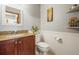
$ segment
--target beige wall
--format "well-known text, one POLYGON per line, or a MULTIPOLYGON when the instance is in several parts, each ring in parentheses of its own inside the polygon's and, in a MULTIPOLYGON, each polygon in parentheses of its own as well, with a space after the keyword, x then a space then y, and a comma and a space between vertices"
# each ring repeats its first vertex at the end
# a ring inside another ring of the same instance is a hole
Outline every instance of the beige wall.
POLYGON ((45 41, 46 42, 48 43, 52 51, 57 55, 73 55, 78 54, 79 56, 79 34, 73 33, 60 32, 50 31, 44 31, 42 32, 43 38, 45 41), (62 43, 60 43, 60 42, 56 40, 56 36, 57 37, 62 39, 62 43))
POLYGON ((68 26, 68 21, 69 17, 73 16, 77 16, 79 19, 79 12, 73 13, 68 13, 70 14, 67 13, 68 9, 72 7, 72 4, 42 4, 41 7, 41 11, 40 9, 41 15, 40 13, 41 21, 41 29, 43 30, 56 31, 65 32, 69 32, 73 33, 71 32, 79 33, 79 29, 69 29, 68 26), (52 7, 53 9, 53 22, 47 22, 47 9, 49 8, 52 7))

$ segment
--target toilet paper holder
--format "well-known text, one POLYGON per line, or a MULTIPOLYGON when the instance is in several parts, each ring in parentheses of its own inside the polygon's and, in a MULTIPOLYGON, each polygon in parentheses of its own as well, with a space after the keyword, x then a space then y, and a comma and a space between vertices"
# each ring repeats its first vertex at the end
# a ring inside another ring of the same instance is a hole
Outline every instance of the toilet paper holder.
POLYGON ((56 38, 54 39, 60 43, 64 43, 63 42, 62 38, 58 37, 54 37, 56 38))
POLYGON ((63 39, 59 37, 55 37, 55 39, 58 41, 63 39))

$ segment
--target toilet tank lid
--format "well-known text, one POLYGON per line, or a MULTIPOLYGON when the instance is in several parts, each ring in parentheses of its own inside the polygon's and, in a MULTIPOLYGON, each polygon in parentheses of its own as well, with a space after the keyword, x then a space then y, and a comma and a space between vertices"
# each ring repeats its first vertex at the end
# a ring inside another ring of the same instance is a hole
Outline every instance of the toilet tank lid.
POLYGON ((43 42, 39 42, 37 45, 41 47, 49 47, 49 45, 47 43, 43 42))

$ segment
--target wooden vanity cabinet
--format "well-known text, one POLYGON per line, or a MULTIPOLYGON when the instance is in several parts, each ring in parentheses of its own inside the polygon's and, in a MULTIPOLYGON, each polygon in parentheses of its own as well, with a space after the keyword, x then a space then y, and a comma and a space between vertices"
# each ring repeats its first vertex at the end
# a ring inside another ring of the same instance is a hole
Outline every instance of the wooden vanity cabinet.
POLYGON ((0 55, 12 55, 17 54, 17 47, 15 45, 15 40, 11 39, 12 40, 0 41, 0 55))
POLYGON ((21 54, 24 55, 34 55, 35 53, 35 37, 33 36, 29 36, 25 37, 19 38, 17 46, 18 48, 18 54, 21 55, 21 54))
POLYGON ((34 35, 30 35, 32 36, 23 37, 15 39, 11 39, 3 41, 0 41, 0 55, 35 55, 35 36, 34 35))

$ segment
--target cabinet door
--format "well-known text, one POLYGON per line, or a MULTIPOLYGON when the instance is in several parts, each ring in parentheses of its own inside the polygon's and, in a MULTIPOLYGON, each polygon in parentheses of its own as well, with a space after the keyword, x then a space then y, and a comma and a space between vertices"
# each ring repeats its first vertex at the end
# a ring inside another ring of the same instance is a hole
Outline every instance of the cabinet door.
POLYGON ((11 39, 12 40, 0 41, 0 54, 3 55, 12 55, 17 54, 17 50, 16 52, 17 49, 15 45, 15 41, 11 39))
POLYGON ((18 50, 19 48, 19 54, 26 55, 34 55, 35 53, 35 36, 29 36, 21 38, 20 39, 18 42, 20 44, 17 46, 19 46, 18 50))

